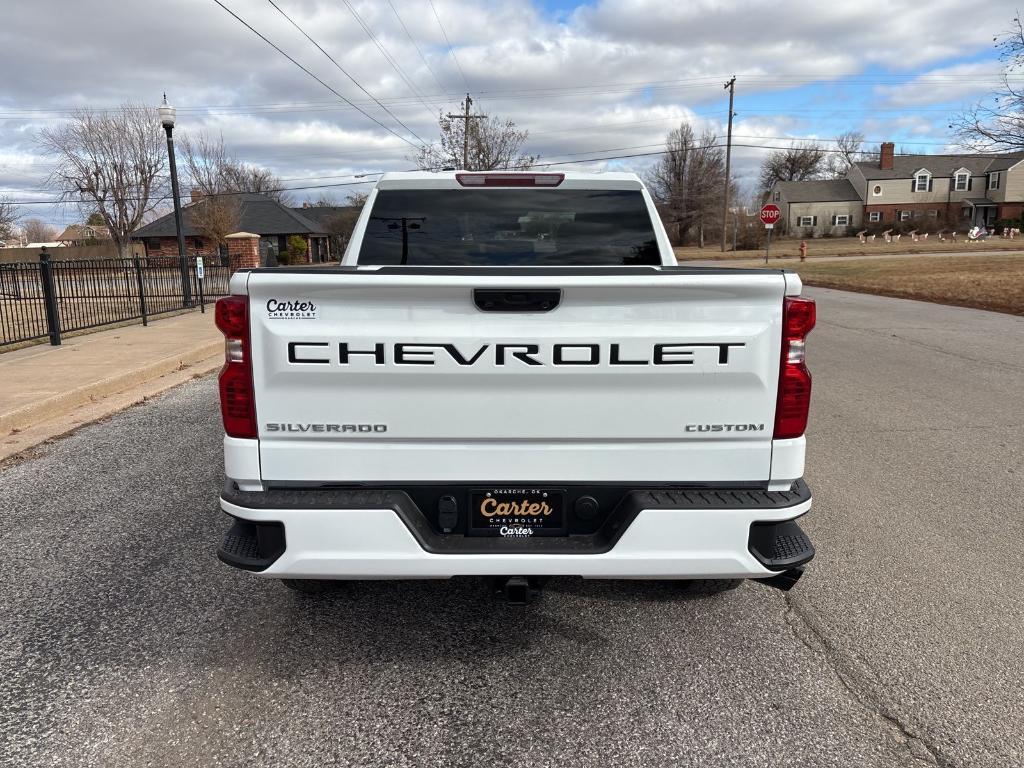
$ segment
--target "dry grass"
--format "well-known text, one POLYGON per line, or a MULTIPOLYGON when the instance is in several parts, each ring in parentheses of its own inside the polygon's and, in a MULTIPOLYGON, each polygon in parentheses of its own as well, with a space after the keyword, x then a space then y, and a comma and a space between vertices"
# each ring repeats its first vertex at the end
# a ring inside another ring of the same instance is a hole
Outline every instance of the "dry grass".
MULTIPOLYGON (((914 242, 904 235, 899 242, 885 243, 880 237, 875 241, 862 244, 858 238, 827 238, 807 240, 808 248, 808 258, 891 254, 948 253, 986 251, 1024 251, 1024 239, 1005 240, 1000 238, 992 238, 976 243, 966 242, 962 235, 956 243, 949 241, 941 242, 933 235, 926 241, 914 242)), ((764 251, 742 251, 721 253, 717 245, 709 245, 703 249, 695 247, 678 247, 673 250, 679 260, 711 259, 749 259, 763 256, 764 251)), ((784 238, 773 242, 770 251, 771 258, 799 258, 800 239, 784 238)))
POLYGON ((1024 315, 1024 254, 933 258, 857 259, 785 265, 800 274, 805 284, 837 289, 919 300, 1024 315))

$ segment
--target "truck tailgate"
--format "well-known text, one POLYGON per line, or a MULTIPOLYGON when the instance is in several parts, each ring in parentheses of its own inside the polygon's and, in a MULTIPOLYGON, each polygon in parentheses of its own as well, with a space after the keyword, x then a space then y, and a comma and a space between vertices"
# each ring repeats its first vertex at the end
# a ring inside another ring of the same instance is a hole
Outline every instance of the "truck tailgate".
POLYGON ((255 271, 248 278, 261 474, 269 483, 534 482, 633 482, 690 483, 764 481, 769 477, 778 380, 784 277, 780 272, 672 270, 529 270, 513 275, 499 270, 383 270, 255 271), (483 312, 474 301, 474 289, 560 290, 559 304, 548 312, 483 312))

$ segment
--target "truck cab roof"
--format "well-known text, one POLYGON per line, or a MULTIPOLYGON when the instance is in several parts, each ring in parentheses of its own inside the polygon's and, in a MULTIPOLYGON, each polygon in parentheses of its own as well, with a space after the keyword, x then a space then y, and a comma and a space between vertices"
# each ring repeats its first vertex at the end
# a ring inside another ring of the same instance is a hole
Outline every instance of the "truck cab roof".
POLYGON ((377 182, 376 189, 464 189, 507 186, 503 184, 478 184, 466 183, 466 177, 489 177, 500 182, 500 179, 516 180, 510 185, 518 188, 531 186, 557 188, 624 190, 638 190, 644 187, 636 173, 621 172, 587 173, 583 172, 538 170, 534 171, 457 171, 417 171, 384 173, 377 182), (544 182, 533 185, 525 182, 532 177, 544 177, 544 182), (552 177, 560 177, 556 184, 552 177))

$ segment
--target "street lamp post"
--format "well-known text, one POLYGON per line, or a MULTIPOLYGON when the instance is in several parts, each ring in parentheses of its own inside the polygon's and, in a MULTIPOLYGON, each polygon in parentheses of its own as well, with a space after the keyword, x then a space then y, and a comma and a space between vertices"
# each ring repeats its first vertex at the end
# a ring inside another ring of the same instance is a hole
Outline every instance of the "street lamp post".
POLYGON ((173 130, 175 123, 176 109, 167 104, 165 93, 163 103, 159 108, 160 121, 166 132, 175 222, 179 260, 182 284, 183 306, 187 307, 192 306, 191 288, 188 262, 185 250, 182 221, 173 138, 173 130))

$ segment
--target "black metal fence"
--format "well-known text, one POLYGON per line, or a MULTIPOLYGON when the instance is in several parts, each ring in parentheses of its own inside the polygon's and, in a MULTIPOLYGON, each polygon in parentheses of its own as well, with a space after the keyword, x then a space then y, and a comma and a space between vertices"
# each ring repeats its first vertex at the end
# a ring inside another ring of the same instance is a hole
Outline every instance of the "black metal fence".
POLYGON ((52 260, 43 252, 38 263, 0 263, 0 346, 46 338, 53 344, 61 344, 61 334, 140 319, 146 325, 150 316, 197 307, 202 312, 211 298, 227 295, 230 269, 217 254, 191 256, 184 271, 178 257, 145 257, 93 260, 52 260), (197 256, 203 259, 202 270, 198 268, 197 256))

